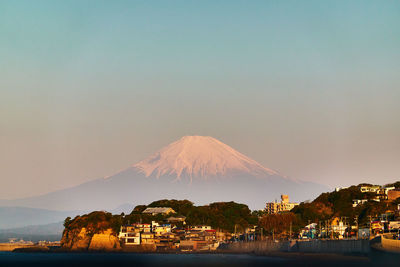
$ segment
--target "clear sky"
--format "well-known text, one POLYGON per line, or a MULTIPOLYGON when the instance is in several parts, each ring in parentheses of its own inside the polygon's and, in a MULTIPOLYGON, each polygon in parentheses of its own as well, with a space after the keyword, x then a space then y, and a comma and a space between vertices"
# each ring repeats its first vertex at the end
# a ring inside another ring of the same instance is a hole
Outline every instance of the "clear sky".
POLYGON ((129 166, 184 135, 208 135, 216 138, 263 164, 288 176, 335 186, 366 182, 383 183, 400 179, 400 1, 164 1, 8 1, 0 0, 0 199, 36 195, 109 175, 129 166))

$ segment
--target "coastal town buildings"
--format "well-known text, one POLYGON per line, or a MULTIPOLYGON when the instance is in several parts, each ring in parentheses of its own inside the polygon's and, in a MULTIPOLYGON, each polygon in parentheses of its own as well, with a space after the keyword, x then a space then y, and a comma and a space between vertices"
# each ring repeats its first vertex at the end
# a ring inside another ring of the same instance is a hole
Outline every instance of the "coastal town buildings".
MULTIPOLYGON (((379 202, 384 200, 388 200, 389 199, 389 192, 396 190, 395 187, 390 187, 375 185, 362 185, 364 186, 360 186, 360 191, 363 193, 375 193, 374 199, 373 197, 372 200, 379 202)), ((390 192, 391 196, 392 198, 394 194, 390 192)))
POLYGON ((274 214, 282 212, 289 211, 299 204, 300 203, 294 203, 289 201, 289 196, 287 195, 281 195, 281 202, 276 202, 278 201, 272 202, 270 202, 266 203, 266 207, 265 210, 268 214, 274 214))
MULTIPOLYGON (((161 224, 152 220, 152 224, 146 224, 138 223, 122 226, 118 236, 122 243, 126 247, 137 248, 144 247, 149 248, 149 246, 156 250, 180 249, 184 251, 201 250, 213 250, 217 248, 220 241, 230 238, 226 233, 219 233, 209 225, 198 225, 185 228, 180 228, 175 225, 169 224, 161 224)), ((181 216, 176 216, 177 220, 180 224, 185 217, 181 216)), ((150 209, 149 213, 155 211, 150 209)))

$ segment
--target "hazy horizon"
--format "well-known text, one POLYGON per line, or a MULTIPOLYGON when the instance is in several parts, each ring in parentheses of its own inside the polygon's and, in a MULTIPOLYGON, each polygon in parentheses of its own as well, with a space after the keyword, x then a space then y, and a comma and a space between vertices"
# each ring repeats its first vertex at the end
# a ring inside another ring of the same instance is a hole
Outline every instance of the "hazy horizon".
POLYGON ((400 180, 400 77, 400 5, 398 1, 175 1, 0 1, 0 86, 1 90, 0 105, 0 200, 38 195, 114 174, 144 159, 163 147, 186 135, 212 136, 265 166, 292 178, 315 182, 334 187, 366 182, 383 184, 400 180))

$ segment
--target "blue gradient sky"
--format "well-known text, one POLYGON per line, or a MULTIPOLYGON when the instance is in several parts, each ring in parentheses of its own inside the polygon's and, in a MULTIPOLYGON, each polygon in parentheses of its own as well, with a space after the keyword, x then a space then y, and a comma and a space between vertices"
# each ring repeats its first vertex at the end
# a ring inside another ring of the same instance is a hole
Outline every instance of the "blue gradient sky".
POLYGON ((383 183, 400 179, 400 1, 49 1, 0 1, 0 198, 12 198, 38 194, 109 175, 138 161, 184 135, 211 135, 267 166, 294 178, 315 181, 333 186, 365 182, 383 183))

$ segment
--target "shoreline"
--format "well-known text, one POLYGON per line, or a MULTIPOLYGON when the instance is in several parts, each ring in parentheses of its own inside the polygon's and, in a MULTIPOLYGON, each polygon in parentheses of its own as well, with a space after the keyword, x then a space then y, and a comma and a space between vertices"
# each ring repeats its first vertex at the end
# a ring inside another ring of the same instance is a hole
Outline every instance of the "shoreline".
MULTIPOLYGON (((109 256, 117 260, 120 259, 123 261, 132 256, 133 258, 154 257, 159 256, 162 258, 166 257, 175 260, 182 256, 182 260, 194 257, 200 262, 209 260, 207 256, 219 258, 223 261, 225 257, 231 258, 230 256, 235 257, 239 257, 243 256, 252 258, 256 261, 263 261, 263 258, 275 261, 282 261, 286 267, 289 264, 295 266, 337 266, 338 263, 342 266, 386 266, 386 265, 400 262, 400 254, 377 250, 372 250, 368 254, 352 253, 331 253, 287 252, 273 251, 260 253, 254 252, 242 252, 225 250, 207 251, 192 251, 188 252, 174 251, 150 251, 136 252, 119 250, 109 251, 94 250, 89 251, 85 250, 73 251, 65 249, 54 248, 47 250, 19 250, 11 252, 23 256, 29 254, 33 257, 42 257, 47 254, 50 257, 64 254, 65 256, 69 258, 67 254, 71 255, 72 259, 80 258, 80 254, 84 258, 88 256, 96 258, 109 258, 109 256)), ((195 262, 193 266, 197 266, 195 262)))
POLYGON ((329 263, 345 263, 364 264, 368 265, 374 263, 400 261, 400 253, 398 252, 386 250, 380 247, 379 248, 375 246, 377 244, 371 244, 369 252, 350 252, 346 253, 328 252, 307 252, 267 250, 263 251, 257 250, 234 250, 221 248, 216 250, 208 251, 190 251, 168 250, 161 251, 145 250, 132 250, 128 248, 109 250, 73 250, 60 247, 51 247, 35 246, 22 248, 18 248, 10 252, 18 254, 19 253, 23 254, 27 253, 38 254, 42 253, 47 254, 64 254, 85 255, 96 254, 103 255, 107 254, 142 255, 212 255, 245 255, 257 257, 265 257, 286 260, 295 264, 296 262, 305 263, 318 263, 322 264, 329 263))

